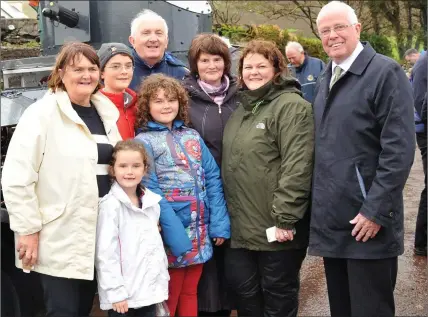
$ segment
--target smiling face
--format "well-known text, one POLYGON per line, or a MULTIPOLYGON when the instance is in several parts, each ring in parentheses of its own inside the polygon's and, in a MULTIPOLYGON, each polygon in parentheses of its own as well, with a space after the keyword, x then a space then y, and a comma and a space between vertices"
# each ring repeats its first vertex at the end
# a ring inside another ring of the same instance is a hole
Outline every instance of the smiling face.
POLYGON ((179 111, 179 102, 177 96, 166 96, 164 89, 159 89, 152 97, 149 102, 150 114, 152 116, 153 120, 166 126, 170 129, 172 129, 172 124, 174 120, 177 116, 179 111))
POLYGON ((86 57, 80 54, 68 65, 64 69, 60 70, 63 83, 71 101, 83 106, 88 105, 91 96, 95 90, 98 84, 100 76, 99 68, 96 64, 92 64, 86 57))
POLYGON ((198 74, 201 80, 211 85, 216 86, 220 86, 222 77, 224 73, 225 64, 223 58, 219 55, 214 55, 203 53, 201 53, 198 59, 197 64, 198 74))
POLYGON ((168 39, 163 21, 161 20, 156 20, 154 21, 145 21, 141 23, 136 33, 129 37, 129 41, 136 51, 141 59, 143 59, 148 65, 153 65, 160 61, 163 57, 168 43, 168 39))
POLYGON ((351 55, 355 49, 359 41, 361 29, 361 24, 359 23, 352 25, 349 21, 347 12, 345 10, 337 9, 337 10, 328 12, 319 19, 317 26, 320 34, 329 29, 331 29, 330 33, 325 36, 321 36, 322 44, 324 49, 327 54, 335 63, 339 64, 351 55), (335 27, 341 29, 340 31, 331 30, 335 27))
POLYGON ((113 168, 113 175, 120 186, 126 191, 135 192, 137 187, 140 183, 142 179, 146 172, 146 168, 142 155, 139 151, 133 150, 121 150, 116 153, 116 157, 115 162, 113 168))
POLYGON ((275 75, 274 68, 270 61, 260 54, 256 53, 250 53, 245 56, 243 60, 243 64, 242 77, 245 84, 249 90, 253 90, 257 89, 261 87, 273 79, 274 75, 275 75))
POLYGON ((133 62, 131 58, 127 55, 118 54, 112 57, 106 64, 102 73, 101 74, 101 78, 104 82, 105 90, 109 92, 117 93, 122 92, 128 87, 132 79, 133 73, 133 62))

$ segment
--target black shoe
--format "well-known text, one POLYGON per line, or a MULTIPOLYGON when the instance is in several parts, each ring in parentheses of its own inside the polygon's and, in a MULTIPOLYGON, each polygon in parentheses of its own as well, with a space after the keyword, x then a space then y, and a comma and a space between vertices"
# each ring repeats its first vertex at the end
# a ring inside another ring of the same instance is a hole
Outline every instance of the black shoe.
POLYGON ((414 254, 418 256, 427 256, 427 247, 415 247, 414 250, 414 254))

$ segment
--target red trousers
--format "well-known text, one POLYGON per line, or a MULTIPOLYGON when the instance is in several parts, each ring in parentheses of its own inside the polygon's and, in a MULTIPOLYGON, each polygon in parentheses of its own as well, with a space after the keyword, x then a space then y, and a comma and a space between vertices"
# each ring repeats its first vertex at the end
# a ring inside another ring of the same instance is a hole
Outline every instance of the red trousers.
POLYGON ((203 263, 182 268, 173 268, 169 269, 170 280, 169 283, 169 296, 167 303, 171 316, 181 316, 190 317, 198 315, 197 292, 198 284, 202 273, 203 263))

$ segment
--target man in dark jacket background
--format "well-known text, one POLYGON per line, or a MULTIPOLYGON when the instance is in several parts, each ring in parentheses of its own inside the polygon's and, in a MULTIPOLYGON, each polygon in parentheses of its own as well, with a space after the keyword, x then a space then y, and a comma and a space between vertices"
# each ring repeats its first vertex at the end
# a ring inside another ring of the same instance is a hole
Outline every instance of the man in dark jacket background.
POLYGON ((352 8, 345 3, 332 1, 321 9, 317 19, 317 26, 324 49, 331 60, 317 82, 316 95, 313 106, 315 119, 315 156, 313 184, 309 254, 323 257, 329 297, 331 316, 378 316, 391 317, 395 315, 394 291, 397 274, 397 257, 404 252, 403 189, 411 169, 415 152, 415 134, 412 91, 410 83, 400 65, 388 57, 376 53, 369 43, 360 43, 361 26, 352 8))
POLYGON ((145 9, 136 16, 131 23, 131 33, 129 37, 129 41, 133 48, 132 50, 135 66, 132 80, 129 88, 137 92, 138 87, 143 79, 148 76, 155 73, 160 73, 182 80, 188 71, 184 63, 166 51, 168 43, 168 27, 166 21, 159 15, 151 10, 145 9))
POLYGON ((296 76, 301 85, 301 90, 303 94, 304 99, 312 104, 315 96, 314 94, 315 86, 318 77, 325 67, 325 65, 323 61, 317 58, 311 57, 305 52, 301 44, 297 42, 289 41, 286 46, 285 53, 287 58, 290 63, 288 66, 292 74, 296 76))
POLYGON ((427 182, 427 117, 426 113, 427 109, 427 75, 428 57, 427 53, 422 53, 412 70, 414 105, 415 110, 419 117, 420 121, 416 126, 416 138, 419 149, 421 153, 424 173, 424 188, 421 195, 416 225, 415 235, 414 254, 422 256, 427 256, 427 190, 426 186, 427 182))

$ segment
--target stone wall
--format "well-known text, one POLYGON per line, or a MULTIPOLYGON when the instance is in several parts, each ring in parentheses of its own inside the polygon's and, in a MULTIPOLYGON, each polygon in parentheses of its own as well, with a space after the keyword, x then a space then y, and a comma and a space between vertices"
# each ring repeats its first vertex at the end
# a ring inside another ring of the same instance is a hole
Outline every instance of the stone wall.
POLYGON ((40 41, 38 26, 38 21, 34 19, 9 19, 1 18, 0 22, 1 32, 1 54, 0 60, 6 60, 30 57, 35 57, 40 55, 40 47, 36 45, 40 41))

